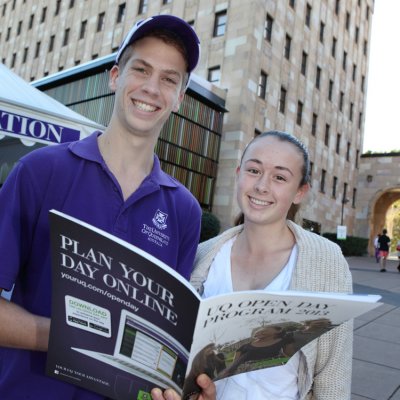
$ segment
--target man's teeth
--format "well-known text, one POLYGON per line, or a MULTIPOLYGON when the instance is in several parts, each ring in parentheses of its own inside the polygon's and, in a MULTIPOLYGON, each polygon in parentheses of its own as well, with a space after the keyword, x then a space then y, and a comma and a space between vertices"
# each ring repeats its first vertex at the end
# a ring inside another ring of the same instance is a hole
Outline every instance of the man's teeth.
POLYGON ((142 111, 151 112, 155 111, 156 109, 156 107, 148 104, 137 101, 134 102, 134 103, 137 108, 142 111))

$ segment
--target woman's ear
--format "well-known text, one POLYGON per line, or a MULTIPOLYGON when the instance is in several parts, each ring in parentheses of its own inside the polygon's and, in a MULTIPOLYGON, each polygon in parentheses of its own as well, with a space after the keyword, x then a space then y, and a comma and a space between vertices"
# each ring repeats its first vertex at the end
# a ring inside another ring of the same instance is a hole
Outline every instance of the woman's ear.
POLYGON ((293 201, 293 204, 297 204, 301 203, 301 202, 308 192, 310 188, 310 186, 307 182, 306 184, 301 185, 298 189, 293 201))

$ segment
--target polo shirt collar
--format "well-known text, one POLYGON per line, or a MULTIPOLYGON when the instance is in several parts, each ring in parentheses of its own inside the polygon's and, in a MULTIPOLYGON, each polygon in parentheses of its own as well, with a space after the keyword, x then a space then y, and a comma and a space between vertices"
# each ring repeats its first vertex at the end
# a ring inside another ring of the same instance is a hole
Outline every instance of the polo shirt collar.
MULTIPOLYGON (((99 131, 96 131, 85 138, 75 142, 70 143, 68 147, 71 152, 77 156, 86 160, 96 162, 104 166, 104 161, 99 149, 97 140, 98 136, 103 132, 99 131)), ((177 187, 178 185, 177 181, 169 175, 162 171, 158 157, 154 153, 154 158, 153 167, 150 175, 145 179, 149 179, 161 186, 173 187, 177 187)))

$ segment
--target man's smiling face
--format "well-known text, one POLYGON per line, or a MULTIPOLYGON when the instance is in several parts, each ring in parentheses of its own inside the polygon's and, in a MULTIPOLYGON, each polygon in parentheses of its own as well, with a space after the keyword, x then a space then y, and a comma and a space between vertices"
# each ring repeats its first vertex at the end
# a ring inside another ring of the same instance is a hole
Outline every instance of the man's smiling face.
POLYGON ((158 135, 163 125, 172 111, 177 111, 184 96, 184 83, 186 76, 186 61, 180 52, 174 47, 155 37, 146 37, 136 41, 133 45, 133 50, 130 57, 124 66, 114 66, 111 72, 110 88, 115 91, 116 115, 123 128, 137 135, 143 136, 158 135))

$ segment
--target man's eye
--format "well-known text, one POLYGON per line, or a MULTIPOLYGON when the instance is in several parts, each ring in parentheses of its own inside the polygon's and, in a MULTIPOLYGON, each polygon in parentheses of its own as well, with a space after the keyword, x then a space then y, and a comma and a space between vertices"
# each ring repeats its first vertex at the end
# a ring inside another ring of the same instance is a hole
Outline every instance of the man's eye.
POLYGON ((165 76, 164 81, 167 83, 171 85, 177 85, 178 83, 176 79, 170 77, 166 77, 165 76))

